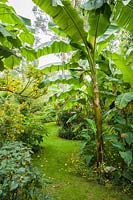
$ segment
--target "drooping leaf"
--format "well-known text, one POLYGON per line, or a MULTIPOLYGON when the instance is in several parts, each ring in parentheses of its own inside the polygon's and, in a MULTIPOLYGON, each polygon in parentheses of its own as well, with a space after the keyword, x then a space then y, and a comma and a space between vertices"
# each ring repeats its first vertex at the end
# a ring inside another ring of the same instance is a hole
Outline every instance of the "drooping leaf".
POLYGON ((7 47, 5 46, 1 46, 0 44, 0 57, 8 58, 9 56, 14 55, 14 52, 7 47))
POLYGON ((117 31, 118 33, 119 27, 113 24, 110 24, 106 31, 101 35, 97 38, 97 50, 99 55, 103 49, 107 47, 109 42, 114 38, 114 35, 117 31))
POLYGON ((4 24, 9 24, 15 26, 15 28, 19 28, 17 29, 22 31, 20 31, 20 37, 23 42, 24 39, 24 42, 31 44, 33 44, 34 40, 34 38, 30 31, 29 31, 25 25, 25 24, 24 18, 22 21, 22 17, 17 16, 17 15, 13 7, 7 5, 2 3, 0 3, 0 22, 2 22, 4 24))
POLYGON ((10 191, 11 191, 15 190, 19 185, 17 182, 13 181, 11 182, 10 191))
POLYGON ((116 141, 112 141, 112 145, 118 149, 124 151, 125 149, 124 144, 120 142, 116 141))
POLYGON ((44 0, 46 1, 40 0, 33 0, 33 2, 37 4, 40 8, 52 17, 55 24, 59 25, 60 28, 70 37, 73 42, 80 43, 86 42, 87 35, 84 29, 84 27, 83 20, 80 18, 78 13, 75 8, 74 9, 69 1, 62 1, 63 6, 61 6, 57 5, 56 7, 52 6, 52 4, 50 0, 44 0))
POLYGON ((132 88, 133 86, 133 72, 131 64, 130 65, 127 61, 129 60, 126 59, 121 55, 115 53, 110 55, 112 60, 114 63, 121 71, 122 72, 124 81, 130 83, 132 88))
POLYGON ((111 9, 109 5, 108 4, 104 4, 102 7, 96 10, 93 10, 89 12, 89 16, 88 20, 89 24, 88 41, 91 41, 92 36, 97 37, 101 35, 106 31, 110 24, 111 9))
POLYGON ((23 45, 22 44, 19 38, 17 36, 15 39, 11 37, 7 37, 7 40, 12 44, 12 48, 17 47, 15 48, 19 48, 23 45))
POLYGON ((44 44, 44 48, 43 45, 41 48, 37 49, 37 54, 36 52, 37 58, 38 58, 42 56, 54 53, 66 52, 70 52, 74 50, 74 48, 72 48, 72 46, 67 43, 60 41, 61 42, 56 41, 52 43, 50 43, 44 44))
POLYGON ((129 93, 125 93, 120 95, 116 98, 115 105, 120 109, 122 109, 126 107, 128 103, 132 101, 133 99, 133 92, 127 92, 129 93))
POLYGON ((117 2, 114 9, 113 14, 113 20, 118 26, 122 27, 127 30, 131 32, 132 34, 133 32, 133 1, 128 2, 128 4, 122 5, 124 4, 120 1, 117 1, 117 2))
POLYGON ((66 36, 65 32, 61 29, 59 29, 61 28, 52 22, 49 22, 48 25, 49 29, 54 31, 57 35, 62 36, 66 36))
POLYGON ((34 36, 32 35, 33 34, 28 31, 26 30, 20 34, 20 39, 25 43, 31 44, 31 46, 34 42, 34 36))
POLYGON ((77 63, 71 63, 73 64, 65 63, 67 64, 54 65, 44 66, 42 70, 40 70, 44 73, 53 72, 61 70, 70 70, 74 68, 76 68, 80 65, 77 63))
POLYGON ((20 49, 21 53, 21 55, 27 59, 28 61, 32 61, 36 59, 37 59, 36 54, 36 53, 35 49, 33 49, 29 47, 24 47, 20 49))
POLYGON ((0 21, 6 24, 12 24, 16 25, 14 24, 19 24, 23 25, 23 23, 18 16, 17 16, 15 11, 14 8, 5 4, 2 4, 1 2, 0 7, 0 14, 1 18, 0 16, 0 21))
POLYGON ((108 96, 110 97, 106 98, 105 103, 105 107, 108 108, 109 108, 110 105, 115 101, 116 97, 114 96, 108 96))
POLYGON ((4 63, 7 68, 12 69, 13 69, 14 66, 19 66, 20 64, 20 58, 13 55, 11 55, 11 56, 5 59, 4 63))
POLYGON ((3 36, 4 37, 12 37, 14 40, 16 37, 16 35, 11 32, 7 30, 6 29, 1 23, 0 25, 0 32, 3 36))
POLYGON ((19 16, 26 26, 31 26, 31 20, 25 17, 19 15, 19 16))
POLYGON ((96 132, 96 125, 94 120, 86 118, 87 123, 88 121, 88 126, 90 126, 90 127, 95 134, 96 132))
POLYGON ((129 146, 130 145, 133 143, 133 133, 131 132, 127 132, 126 134, 126 138, 125 139, 129 146))
POLYGON ((132 159, 132 152, 133 151, 129 150, 124 152, 119 151, 119 152, 121 156, 124 160, 124 161, 127 165, 129 168, 130 163, 131 165, 132 159))

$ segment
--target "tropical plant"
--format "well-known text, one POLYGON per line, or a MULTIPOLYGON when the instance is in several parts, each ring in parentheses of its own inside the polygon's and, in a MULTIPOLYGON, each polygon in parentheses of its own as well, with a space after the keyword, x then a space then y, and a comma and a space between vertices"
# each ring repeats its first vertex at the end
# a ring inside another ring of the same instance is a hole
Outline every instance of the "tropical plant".
MULTIPOLYGON (((103 161, 103 146, 102 123, 102 118, 100 101, 99 92, 98 81, 97 68, 100 69, 99 60, 102 48, 102 44, 104 39, 104 47, 109 40, 113 37, 114 33, 118 30, 118 26, 123 27, 132 32, 132 22, 128 20, 128 16, 132 17, 132 2, 130 1, 126 4, 123 2, 115 1, 117 2, 99 1, 88 1, 82 5, 82 9, 87 11, 83 12, 84 16, 87 12, 87 15, 82 17, 75 8, 73 8, 70 2, 65 0, 63 1, 54 1, 53 6, 49 0, 44 2, 40 0, 33 0, 39 7, 52 17, 54 23, 58 25, 60 29, 64 32, 69 39, 69 45, 66 44, 65 43, 65 49, 60 47, 64 45, 62 42, 58 42, 58 49, 53 48, 55 50, 51 53, 66 52, 73 49, 77 52, 69 64, 73 68, 75 60, 77 63, 74 71, 81 71, 83 75, 84 73, 88 74, 91 78, 92 84, 93 101, 95 117, 96 127, 96 135, 97 157, 97 165, 103 161), (87 67, 83 68, 78 61, 82 60, 86 60, 87 67), (129 13, 124 20, 122 20, 125 13, 129 13), (86 22, 86 26, 84 26, 84 22, 86 22), (117 25, 113 25, 114 21, 117 25), (67 46, 67 50, 65 50, 67 46)), ((45 55, 45 47, 41 49, 42 54, 41 55, 39 49, 36 56, 45 55)), ((119 68, 122 64, 114 62, 119 68)), ((105 65, 104 60, 101 65, 105 65)), ((57 33, 60 34, 61 30, 57 33)), ((122 72, 124 76, 124 72, 122 71, 122 72)))

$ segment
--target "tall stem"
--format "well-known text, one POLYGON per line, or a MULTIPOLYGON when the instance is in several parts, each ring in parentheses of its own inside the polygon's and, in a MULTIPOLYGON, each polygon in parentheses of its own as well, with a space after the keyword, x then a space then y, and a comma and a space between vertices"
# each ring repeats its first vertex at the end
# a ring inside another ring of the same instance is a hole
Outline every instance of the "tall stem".
POLYGON ((103 162, 103 143, 102 128, 102 118, 101 107, 100 102, 99 91, 97 79, 96 73, 94 74, 93 75, 92 80, 93 86, 94 100, 93 104, 94 103, 95 119, 97 131, 96 134, 96 140, 97 156, 97 166, 98 168, 99 164, 103 162))
POLYGON ((93 100, 95 116, 96 128, 97 129, 96 134, 96 143, 97 159, 97 166, 98 168, 99 164, 103 162, 103 143, 102 126, 102 115, 100 102, 100 98, 98 85, 96 69, 95 56, 95 52, 94 50, 92 54, 90 51, 91 50, 87 48, 88 56, 88 60, 90 64, 91 76, 93 88, 94 99, 93 100))

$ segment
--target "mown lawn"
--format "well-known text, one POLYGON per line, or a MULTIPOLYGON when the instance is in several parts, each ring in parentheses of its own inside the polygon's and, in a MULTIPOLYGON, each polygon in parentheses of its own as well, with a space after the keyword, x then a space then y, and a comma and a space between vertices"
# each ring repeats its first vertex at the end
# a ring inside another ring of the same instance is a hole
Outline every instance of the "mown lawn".
POLYGON ((42 151, 37 154, 33 157, 33 161, 34 165, 38 167, 41 172, 44 173, 51 183, 50 183, 46 189, 48 194, 50 194, 58 200, 131 200, 131 198, 125 195, 124 195, 117 191, 110 188, 99 185, 96 182, 88 181, 84 178, 73 173, 68 172, 70 167, 72 168, 74 166, 68 166, 68 162, 70 159, 72 153, 78 152, 80 145, 81 144, 77 141, 71 141, 63 139, 62 139, 57 136, 58 128, 55 123, 48 123, 50 124, 46 124, 46 125, 48 132, 48 137, 44 137, 44 141, 42 144, 43 148, 42 151))

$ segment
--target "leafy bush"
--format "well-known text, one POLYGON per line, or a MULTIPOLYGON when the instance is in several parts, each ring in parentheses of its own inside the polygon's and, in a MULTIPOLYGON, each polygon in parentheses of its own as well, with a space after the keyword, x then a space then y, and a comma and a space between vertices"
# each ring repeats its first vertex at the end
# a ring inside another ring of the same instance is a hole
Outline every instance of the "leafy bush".
POLYGON ((62 127, 59 130, 59 136, 66 139, 74 139, 72 140, 78 139, 82 139, 81 131, 85 126, 84 120, 84 116, 79 111, 75 110, 67 110, 69 111, 64 111, 59 114, 58 117, 58 124, 62 127))
POLYGON ((44 186, 41 181, 40 176, 37 172, 33 167, 31 163, 31 155, 32 151, 28 148, 24 146, 25 145, 21 142, 8 142, 2 146, 0 150, 0 199, 3 200, 32 200, 45 199, 44 196, 44 186))
POLYGON ((40 149, 39 143, 40 144, 43 140, 43 135, 46 134, 46 130, 44 126, 41 122, 42 121, 37 120, 35 117, 29 116, 30 117, 25 117, 25 119, 23 123, 23 130, 24 128, 23 134, 20 134, 16 136, 16 139, 20 141, 25 142, 27 146, 32 148, 33 151, 36 151, 40 149))
POLYGON ((8 140, 22 141, 22 142, 26 143, 27 146, 32 148, 33 150, 37 150, 39 146, 40 142, 42 142, 44 133, 46 133, 46 130, 43 123, 38 119, 37 118, 38 115, 35 113, 31 113, 31 111, 28 102, 24 101, 23 101, 20 103, 18 103, 16 99, 12 98, 5 98, 2 100, 1 98, 0 106, 1 104, 0 113, 0 132, 1 144, 8 140))

